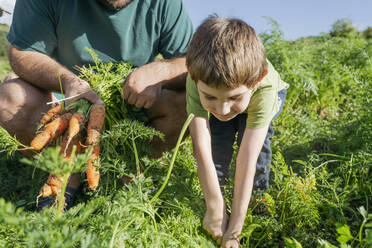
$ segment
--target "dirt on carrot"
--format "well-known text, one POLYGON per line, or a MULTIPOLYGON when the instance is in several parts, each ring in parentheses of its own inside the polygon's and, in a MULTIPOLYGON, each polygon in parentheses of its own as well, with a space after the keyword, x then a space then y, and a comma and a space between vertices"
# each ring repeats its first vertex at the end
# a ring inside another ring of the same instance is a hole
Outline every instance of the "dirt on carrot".
POLYGON ((49 122, 55 117, 59 114, 62 113, 63 109, 63 105, 62 104, 58 104, 50 109, 45 115, 44 114, 41 120, 40 119, 40 124, 43 125, 49 122))
POLYGON ((91 158, 88 160, 86 173, 89 189, 95 190, 99 184, 100 174, 97 168, 99 156, 100 149, 99 142, 99 138, 101 134, 104 122, 105 116, 105 105, 100 103, 101 104, 94 104, 90 112, 88 125, 87 130, 86 146, 88 148, 93 146, 93 150, 91 158))
POLYGON ((61 116, 57 118, 45 126, 45 129, 34 138, 31 142, 30 147, 35 150, 39 151, 45 147, 51 141, 56 139, 63 134, 63 133, 67 128, 72 115, 71 113, 66 113, 61 116))

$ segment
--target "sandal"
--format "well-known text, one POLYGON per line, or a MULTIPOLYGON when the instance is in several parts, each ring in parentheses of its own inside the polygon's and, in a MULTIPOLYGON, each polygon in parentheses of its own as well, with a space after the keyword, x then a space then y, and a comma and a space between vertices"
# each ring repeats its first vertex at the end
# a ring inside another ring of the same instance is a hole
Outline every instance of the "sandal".
MULTIPOLYGON (((77 190, 77 189, 69 187, 66 187, 65 198, 65 205, 64 210, 68 210, 73 206, 75 194, 77 190)), ((56 201, 56 196, 54 195, 55 196, 41 197, 40 197, 39 201, 40 201, 37 205, 36 210, 39 212, 43 210, 44 208, 52 206, 56 201)))

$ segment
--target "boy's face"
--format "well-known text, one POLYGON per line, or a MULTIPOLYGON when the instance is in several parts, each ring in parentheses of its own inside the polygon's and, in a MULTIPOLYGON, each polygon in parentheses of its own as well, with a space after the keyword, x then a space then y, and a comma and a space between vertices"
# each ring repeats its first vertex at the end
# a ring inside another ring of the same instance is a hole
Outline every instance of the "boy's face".
POLYGON ((197 86, 202 106, 206 110, 212 114, 221 121, 227 121, 233 118, 237 115, 245 111, 249 104, 252 91, 251 89, 244 85, 240 85, 239 87, 233 89, 225 87, 221 87, 217 88, 209 86, 200 80, 197 82, 197 86))

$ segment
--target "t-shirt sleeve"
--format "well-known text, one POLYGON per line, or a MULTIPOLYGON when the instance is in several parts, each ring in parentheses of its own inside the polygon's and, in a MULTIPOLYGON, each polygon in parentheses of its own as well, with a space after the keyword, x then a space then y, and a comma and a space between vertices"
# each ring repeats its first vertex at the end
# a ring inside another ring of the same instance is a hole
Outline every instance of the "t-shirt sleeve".
POLYGON ((188 114, 193 114, 198 117, 208 118, 208 113, 202 106, 200 100, 199 94, 195 82, 191 79, 190 75, 187 76, 186 91, 186 103, 187 101, 186 109, 188 114))
POLYGON ((56 17, 54 14, 53 5, 56 1, 28 0, 17 0, 15 6, 13 16, 12 24, 7 38, 10 43, 17 48, 22 50, 37 51, 51 56, 57 45, 57 41, 55 32, 56 22, 56 17))
POLYGON ((164 58, 168 59, 173 57, 177 57, 184 56, 186 53, 188 45, 191 40, 193 32, 193 28, 191 20, 187 12, 182 0, 165 0, 165 6, 163 10, 162 19, 162 24, 160 40, 159 45, 159 49, 164 58))
POLYGON ((277 90, 269 85, 264 87, 259 88, 252 96, 250 100, 247 111, 248 116, 247 117, 246 127, 248 128, 255 129, 262 128, 270 124, 270 122, 277 112, 278 110, 277 97, 277 90))
POLYGON ((282 89, 280 85, 282 81, 281 82, 280 76, 268 60, 268 73, 265 77, 260 83, 260 85, 257 89, 253 94, 249 103, 247 111, 248 116, 247 117, 246 127, 248 128, 255 129, 262 128, 270 124, 271 121, 279 109, 278 100, 278 91, 282 89))

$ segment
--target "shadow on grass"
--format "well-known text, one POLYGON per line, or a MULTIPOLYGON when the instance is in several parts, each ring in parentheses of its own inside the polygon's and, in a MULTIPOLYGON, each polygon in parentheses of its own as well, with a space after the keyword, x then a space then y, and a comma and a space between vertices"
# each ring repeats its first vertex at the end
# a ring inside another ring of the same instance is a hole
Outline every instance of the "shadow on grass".
POLYGON ((0 153, 0 197, 15 204, 18 207, 22 207, 26 210, 31 211, 35 211, 36 198, 42 185, 48 177, 47 173, 32 166, 26 165, 20 162, 20 160, 23 156, 17 153, 11 157, 7 157, 5 153, 0 153))

